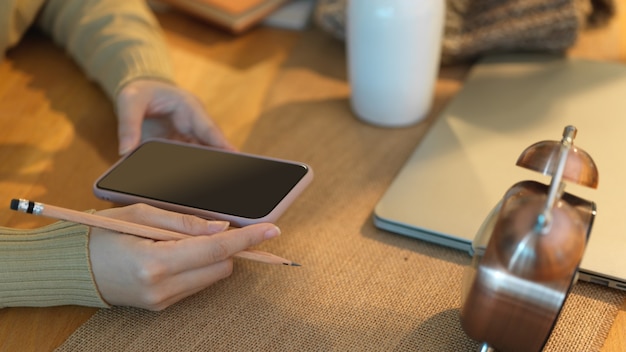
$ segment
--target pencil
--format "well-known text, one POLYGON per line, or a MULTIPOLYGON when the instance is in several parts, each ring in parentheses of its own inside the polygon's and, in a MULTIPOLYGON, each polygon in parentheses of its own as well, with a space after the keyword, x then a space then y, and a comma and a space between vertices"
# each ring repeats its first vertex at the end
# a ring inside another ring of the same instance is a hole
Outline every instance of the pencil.
MULTIPOLYGON (((12 199, 9 207, 13 210, 23 212, 30 214, 43 216, 59 220, 63 220, 105 229, 136 236, 159 241, 178 240, 188 238, 192 236, 172 231, 134 223, 121 220, 73 210, 60 207, 31 201, 23 199, 12 199)), ((263 263, 293 266, 301 266, 294 262, 267 252, 255 250, 246 250, 233 255, 236 257, 263 263)))

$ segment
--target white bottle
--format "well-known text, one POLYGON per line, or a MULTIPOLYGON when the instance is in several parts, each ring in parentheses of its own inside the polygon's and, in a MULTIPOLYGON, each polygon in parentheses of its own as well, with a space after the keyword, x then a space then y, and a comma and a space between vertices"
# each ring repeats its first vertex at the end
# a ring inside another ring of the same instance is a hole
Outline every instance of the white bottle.
POLYGON ((348 0, 346 37, 347 41, 348 71, 351 90, 351 101, 352 109, 359 118, 374 125, 389 127, 400 127, 414 124, 424 119, 431 108, 435 83, 439 68, 445 11, 445 0, 348 0))

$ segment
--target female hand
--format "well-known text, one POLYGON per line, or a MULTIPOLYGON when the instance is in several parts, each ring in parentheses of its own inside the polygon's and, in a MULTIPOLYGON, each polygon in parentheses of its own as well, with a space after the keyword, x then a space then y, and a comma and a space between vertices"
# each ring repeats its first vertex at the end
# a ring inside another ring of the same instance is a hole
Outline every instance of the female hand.
POLYGON ((100 215, 192 235, 190 238, 176 241, 156 241, 96 228, 91 229, 89 247, 92 269, 98 289, 104 300, 112 305, 134 306, 151 310, 161 310, 184 298, 193 294, 232 274, 232 255, 279 235, 280 231, 275 225, 267 223, 257 224, 237 229, 227 230, 229 223, 221 221, 209 221, 195 216, 166 211, 143 204, 136 204, 130 206, 104 210, 96 213, 100 215))
POLYGON ((234 149, 217 126, 207 114, 200 101, 191 93, 173 85, 162 81, 145 79, 138 79, 126 84, 120 91, 116 98, 118 122, 119 154, 124 155, 138 145, 142 139, 156 137, 171 138, 228 149, 234 149))

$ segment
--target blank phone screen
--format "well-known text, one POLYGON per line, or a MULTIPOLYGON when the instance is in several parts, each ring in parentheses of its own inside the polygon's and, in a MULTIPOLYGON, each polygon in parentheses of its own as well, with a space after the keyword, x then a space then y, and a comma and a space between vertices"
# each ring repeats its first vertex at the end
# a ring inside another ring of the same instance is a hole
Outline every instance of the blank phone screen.
POLYGON ((115 167, 97 183, 97 188, 204 210, 253 219, 261 218, 269 214, 306 174, 308 170, 307 166, 302 164, 259 158, 251 156, 166 142, 152 141, 142 145, 115 167))

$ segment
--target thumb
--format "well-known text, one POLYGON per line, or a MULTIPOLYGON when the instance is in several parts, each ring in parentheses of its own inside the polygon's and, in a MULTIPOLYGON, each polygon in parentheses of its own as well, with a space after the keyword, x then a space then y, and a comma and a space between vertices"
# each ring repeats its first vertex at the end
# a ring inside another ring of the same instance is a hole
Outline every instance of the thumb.
POLYGON ((117 112, 118 120, 118 130, 119 154, 123 155, 127 153, 138 145, 141 139, 141 134, 142 124, 144 117, 143 115, 146 110, 146 104, 137 99, 134 101, 131 99, 125 99, 122 95, 118 100, 117 112))

